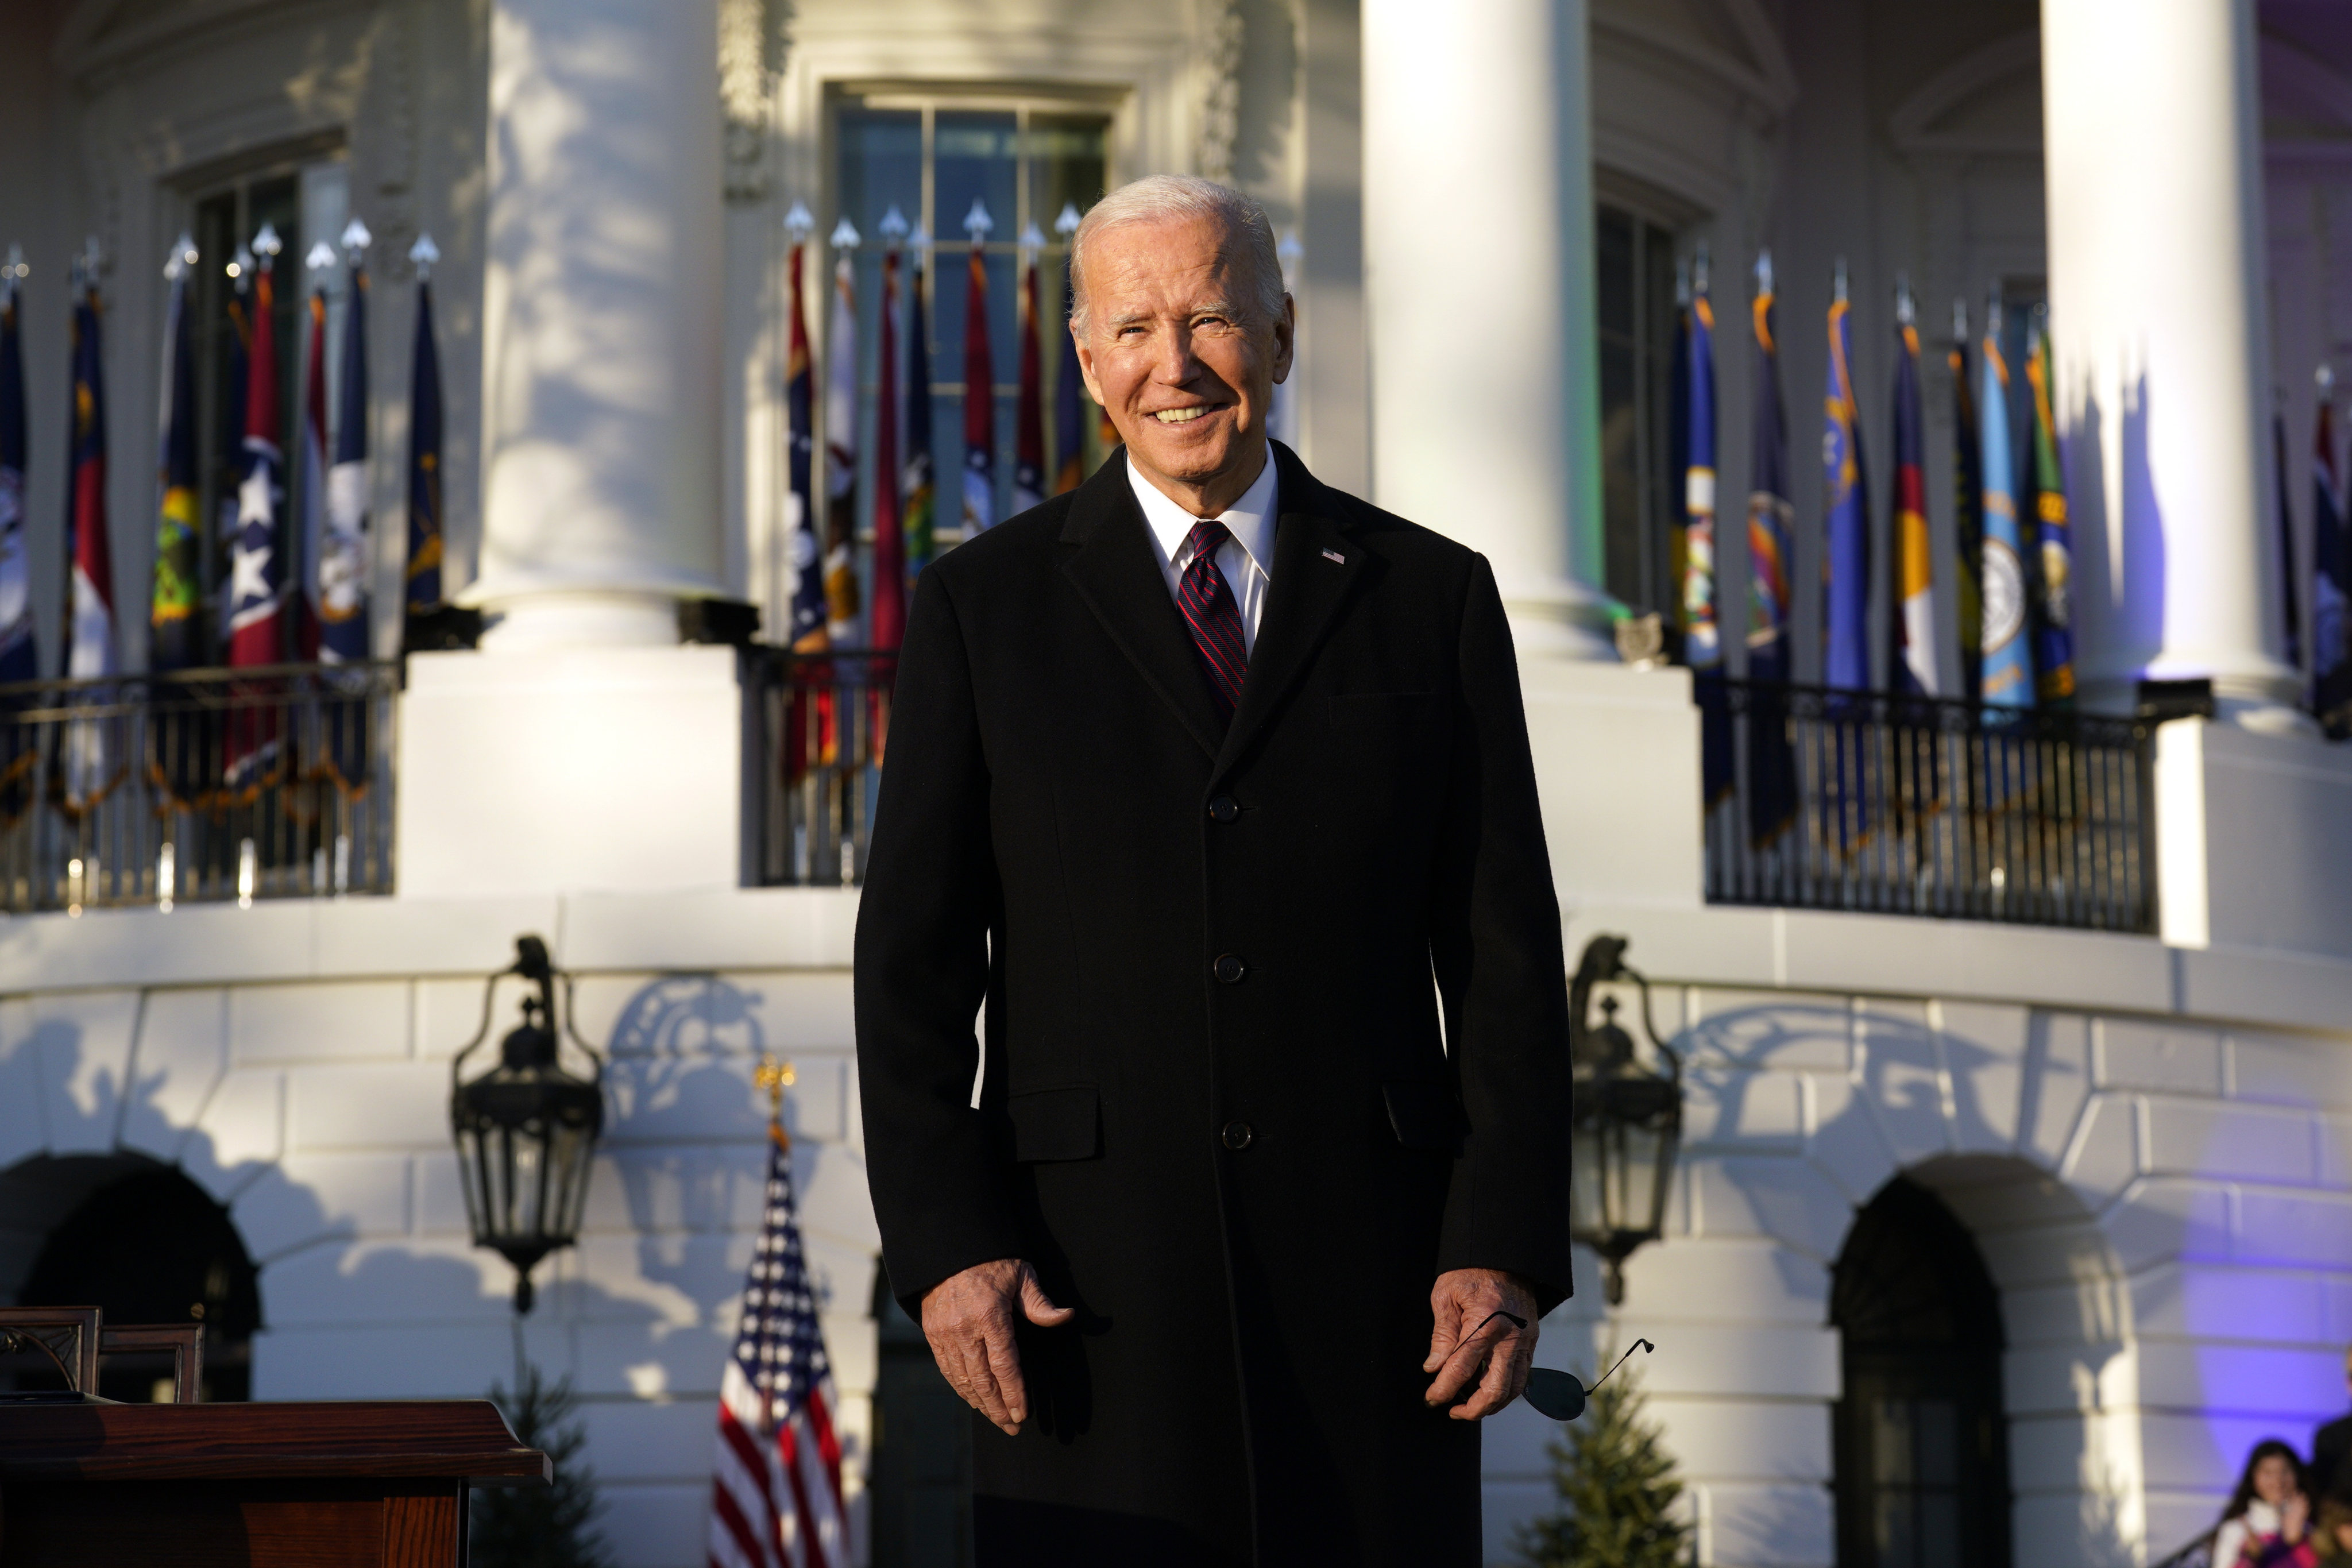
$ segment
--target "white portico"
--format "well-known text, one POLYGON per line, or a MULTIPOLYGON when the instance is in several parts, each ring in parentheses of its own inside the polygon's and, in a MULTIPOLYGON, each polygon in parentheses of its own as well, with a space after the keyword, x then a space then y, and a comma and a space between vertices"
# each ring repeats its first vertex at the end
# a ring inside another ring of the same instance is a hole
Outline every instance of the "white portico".
MULTIPOLYGON (((479 648, 406 660, 394 757, 383 776, 396 820, 389 896, 45 907, 0 922, 0 1300, 11 1298, 74 1204, 125 1171, 173 1169, 223 1206, 258 1269, 251 1390, 263 1398, 476 1394, 512 1373, 506 1267, 467 1246, 446 1126, 449 1055, 478 1026, 481 978, 537 931, 581 974, 583 1030, 609 1055, 607 1131, 582 1244, 542 1270, 529 1352, 578 1384, 616 1557, 630 1568, 701 1562, 712 1401, 757 1217, 762 1140, 750 1072, 762 1050, 799 1068, 793 1128, 813 1260, 843 1396, 859 1551, 873 1568, 955 1560, 914 1525, 953 1510, 887 1449, 889 1425, 955 1437, 924 1402, 920 1342, 877 1315, 848 1006, 855 890, 823 857, 761 858, 789 786, 868 787, 855 745, 813 764, 751 711, 773 651, 680 644, 677 605, 711 595, 756 603, 778 637, 790 596, 785 212, 872 235, 889 205, 958 234, 975 195, 1004 240, 983 256, 999 476, 1008 498, 1021 395, 1013 334, 1022 221, 1160 169, 1229 177, 1296 243, 1299 370, 1286 416, 1325 480, 1476 544, 1514 617, 1570 956, 1594 933, 1630 936, 1685 1063, 1687 1148, 1664 1240, 1635 1254, 1608 1310, 1594 1279, 1548 1325, 1542 1360, 1587 1371, 1632 1333, 1655 1339, 1651 1407, 1688 1483, 1701 1562, 1818 1568, 1841 1561, 1839 1434, 1855 1392, 1839 1266, 1870 1206, 1899 1181, 1932 1194, 1998 1290, 2008 1525, 2013 1565, 2147 1563, 2189 1538, 2215 1510, 2247 1446, 2340 1412, 2340 1352, 2352 1337, 2352 765, 2290 712, 2268 415, 2285 388, 2298 572, 2309 574, 2310 370, 2352 367, 2352 37, 2316 0, 86 0, 0 16, 0 243, 26 248, 27 535, 40 635, 62 577, 65 258, 96 233, 107 273, 108 482, 125 669, 142 668, 163 247, 194 213, 305 202, 314 229, 359 215, 381 237, 372 277, 377 626, 399 595, 414 282, 398 259, 423 228, 446 259, 434 276, 449 436, 448 589, 493 624, 479 648), (2155 930, 2136 933, 1708 900, 1699 729, 1687 674, 1613 661, 1607 604, 1654 609, 1674 478, 1665 472, 1673 270, 1712 249, 1717 404, 1718 602, 1736 674, 1752 567, 1743 522, 1755 443, 1748 262, 1772 250, 1801 679, 1818 649, 1823 316, 1845 261, 1879 542, 1884 543, 1893 342, 1890 300, 1906 272, 1922 303, 1928 516, 1940 625, 1957 625, 1951 397, 1941 324, 1953 297, 2048 301, 2088 691, 2127 712, 2143 680, 2210 680, 2218 712, 2165 724, 2150 756, 2155 930)), ((876 472, 879 247, 853 258, 859 353, 851 432, 829 429, 830 257, 801 277, 823 445, 854 434, 865 550, 876 472)), ((940 493, 963 468, 967 250, 927 252, 929 378, 940 493)), ((1487 1432, 1488 1552, 1548 1504, 1542 1447, 1553 1432, 1523 1412, 1487 1432)))

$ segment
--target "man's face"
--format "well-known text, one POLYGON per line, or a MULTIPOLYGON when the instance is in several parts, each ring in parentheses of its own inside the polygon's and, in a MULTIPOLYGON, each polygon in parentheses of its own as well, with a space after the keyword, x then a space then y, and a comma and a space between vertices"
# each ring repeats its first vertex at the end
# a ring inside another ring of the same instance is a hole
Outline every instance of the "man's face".
POLYGON ((1092 238, 1086 258, 1088 331, 1076 339, 1079 362, 1088 390, 1107 411, 1138 467, 1165 491, 1198 490, 1221 508, 1237 499, 1259 466, 1274 385, 1290 371, 1295 315, 1287 298, 1278 322, 1252 321, 1245 270, 1227 264, 1224 226, 1212 219, 1126 225, 1092 238))

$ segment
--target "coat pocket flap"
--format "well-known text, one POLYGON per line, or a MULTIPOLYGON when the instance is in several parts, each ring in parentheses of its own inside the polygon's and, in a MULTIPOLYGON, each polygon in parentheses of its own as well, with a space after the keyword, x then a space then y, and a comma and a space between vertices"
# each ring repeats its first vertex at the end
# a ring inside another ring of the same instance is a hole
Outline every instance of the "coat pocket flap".
POLYGON ((1450 1084, 1414 1080, 1391 1080, 1383 1085, 1384 1100, 1396 1137, 1404 1147, 1460 1152, 1467 1123, 1450 1084))
POLYGON ((1014 1159, 1023 1163, 1093 1159, 1100 1151, 1098 1091, 1094 1086, 1070 1086, 1009 1095, 1007 1105, 1014 1133, 1014 1159))

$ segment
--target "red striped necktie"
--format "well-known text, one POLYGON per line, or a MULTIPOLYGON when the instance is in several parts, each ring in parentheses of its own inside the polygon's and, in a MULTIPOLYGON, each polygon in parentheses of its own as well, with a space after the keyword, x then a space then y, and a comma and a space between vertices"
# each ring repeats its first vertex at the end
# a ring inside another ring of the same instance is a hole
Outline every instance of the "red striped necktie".
POLYGON ((1176 600, 1191 631, 1197 657, 1222 721, 1229 724, 1237 705, 1246 670, 1247 659, 1236 597, 1215 560, 1218 550, 1232 536, 1223 523, 1212 520, 1198 521, 1186 538, 1193 557, 1180 579, 1176 600))

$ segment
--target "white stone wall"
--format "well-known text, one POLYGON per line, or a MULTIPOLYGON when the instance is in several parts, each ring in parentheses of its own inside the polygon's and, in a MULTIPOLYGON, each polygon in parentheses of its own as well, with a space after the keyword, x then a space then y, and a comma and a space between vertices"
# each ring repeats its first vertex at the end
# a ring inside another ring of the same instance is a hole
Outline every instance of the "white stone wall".
MULTIPOLYGON (((608 1056, 608 1120, 580 1247, 541 1266, 539 1303, 521 1332, 525 1353, 579 1388, 609 1537, 625 1568, 679 1568, 701 1563, 718 1384, 760 1218, 766 1145, 763 1106, 750 1076, 762 1052, 790 1058, 799 1070, 787 1117, 809 1258, 823 1298, 858 1520, 874 1363, 875 1236, 858 1141, 847 959, 854 896, 771 892, 700 899, 313 904, 125 911, 13 923, 0 943, 0 1172, 37 1154, 133 1151, 175 1164, 227 1206, 260 1273, 265 1331, 254 1343, 255 1398, 476 1397, 515 1376, 509 1267, 470 1246, 448 1131, 449 1060, 479 1026, 483 973, 510 959, 513 935, 538 931, 580 970, 578 1025, 608 1056), (233 984, 187 984, 174 971, 209 967, 233 984)), ((516 1021, 519 982, 502 986, 489 1045, 516 1021)))
MULTIPOLYGON (((1762 910, 1583 911, 1571 920, 1571 950, 1597 929, 1633 934, 1632 960, 1657 975, 1656 1020, 1687 1058, 1689 1146, 1666 1240, 1634 1257, 1622 1309, 1605 1313, 1596 1270, 1551 1321, 1539 1360, 1584 1372, 1636 1333, 1659 1343, 1643 1372, 1714 1564, 1826 1564, 1832 1561, 1830 1415, 1840 1375, 1827 1285, 1854 1209, 1900 1170, 1937 1188, 1976 1235, 2003 1297, 2020 1568, 2158 1554, 2207 1523, 2250 1443, 2273 1432, 2300 1443, 2340 1405, 2339 1353, 2352 1335, 2352 1037, 2309 1026, 2352 997, 2340 971, 2166 951, 2150 940, 1762 910), (2173 1008, 2171 996, 2269 997, 2269 1017, 2230 1021, 2173 1008)), ((579 984, 581 1028, 609 1053, 609 1121, 582 1247, 546 1264, 525 1349, 582 1388, 608 1531, 627 1568, 680 1568, 699 1561, 716 1387, 757 1222, 763 1142, 749 1069, 763 1050, 793 1059, 796 1172, 858 1486, 873 1374, 874 1235, 859 1150, 847 966, 854 894, 777 890, 703 895, 287 904, 39 918, 0 926, 0 1171, 35 1154, 131 1150, 176 1163, 228 1206, 261 1270, 266 1331, 254 1348, 257 1397, 469 1396, 513 1375, 507 1267, 468 1247, 446 1127, 448 1058, 478 1025, 482 979, 524 931, 547 934, 579 984)), ((1488 1554, 1503 1562, 1512 1524, 1545 1505, 1543 1420, 1517 1408, 1488 1426, 1488 1554)), ((493 1026, 512 1021, 511 982, 493 1026)))
MULTIPOLYGON (((1827 1564, 1834 1560, 1830 1406, 1839 1394, 1838 1340, 1827 1323, 1830 1274, 1855 1211, 1898 1172, 1935 1187, 1974 1234, 2002 1296, 2009 1445, 2019 1568, 2160 1556, 2210 1523, 2252 1442, 2276 1434, 2307 1450, 2313 1426, 2342 1412, 2342 1348, 2352 1337, 2352 1037, 2129 1011, 1799 989, 1665 985, 1656 994, 1657 1024, 1685 1055, 1687 1148, 1665 1240, 1630 1261, 1623 1307, 1607 1311, 1594 1275, 1554 1318, 1539 1361, 1591 1374, 1636 1334, 1659 1343, 1643 1370, 1656 1415, 1691 1487, 1703 1561, 1719 1564, 1827 1564)), ((1557 1429, 1522 1406, 1489 1427, 1489 1556, 1500 1556, 1511 1522, 1549 1505, 1543 1445, 1557 1429)), ((1885 976, 1905 972, 1877 942, 1927 946, 1938 926, 1841 917, 1754 917, 1780 924, 1838 931, 1885 976)), ((2077 938, 1979 931, 2016 949, 2077 938)), ((1647 956, 1664 969, 1678 956, 1667 939, 1647 956)), ((2095 963, 2075 978, 2095 987, 2095 963)))

